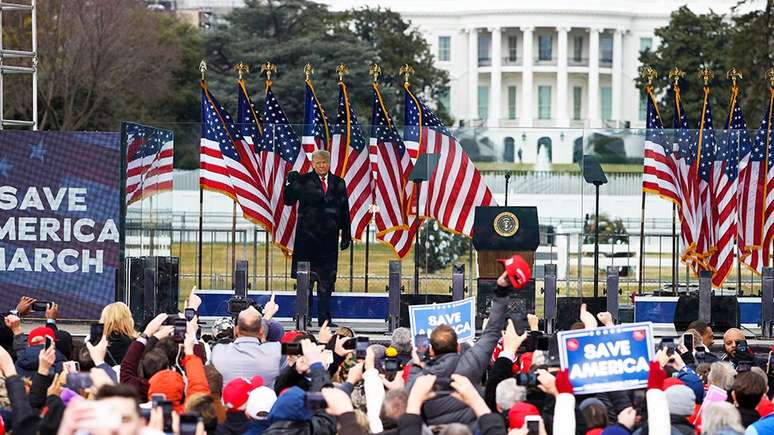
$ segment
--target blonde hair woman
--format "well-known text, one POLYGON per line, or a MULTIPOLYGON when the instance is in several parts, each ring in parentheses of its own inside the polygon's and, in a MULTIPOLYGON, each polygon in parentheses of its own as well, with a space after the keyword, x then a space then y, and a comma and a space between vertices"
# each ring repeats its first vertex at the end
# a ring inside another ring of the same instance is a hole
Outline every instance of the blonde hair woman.
POLYGON ((136 338, 137 334, 134 328, 134 322, 131 312, 126 304, 122 302, 116 302, 108 305, 102 310, 100 321, 104 326, 104 334, 108 340, 108 353, 106 356, 106 362, 111 365, 119 365, 132 341, 136 338))

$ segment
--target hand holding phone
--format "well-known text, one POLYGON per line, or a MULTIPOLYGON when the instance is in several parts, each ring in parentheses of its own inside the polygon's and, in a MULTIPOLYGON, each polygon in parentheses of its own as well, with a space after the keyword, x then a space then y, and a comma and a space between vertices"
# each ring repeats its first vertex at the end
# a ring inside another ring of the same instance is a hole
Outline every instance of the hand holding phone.
POLYGON ((101 340, 104 333, 104 324, 100 323, 92 323, 90 326, 90 333, 89 342, 95 347, 101 340))
POLYGON ((528 435, 540 435, 540 430, 541 416, 528 415, 530 416, 525 416, 524 420, 528 435))
POLYGON ((689 352, 693 352, 694 350, 694 337, 692 333, 684 333, 682 337, 683 344, 685 347, 689 352))
POLYGON ((366 355, 366 351, 370 344, 370 341, 368 337, 357 337, 356 346, 356 357, 359 361, 365 359, 366 355))
POLYGON ((184 342, 187 329, 187 323, 186 319, 182 318, 177 318, 174 322, 174 329, 173 338, 176 343, 182 343, 184 342))

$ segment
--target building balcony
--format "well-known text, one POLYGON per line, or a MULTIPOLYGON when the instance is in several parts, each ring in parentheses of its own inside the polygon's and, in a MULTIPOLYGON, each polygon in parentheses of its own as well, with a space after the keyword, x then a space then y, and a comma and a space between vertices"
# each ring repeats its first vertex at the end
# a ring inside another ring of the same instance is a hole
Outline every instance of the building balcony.
POLYGON ((569 56, 567 62, 568 66, 582 66, 584 67, 589 65, 589 60, 587 57, 583 57, 569 56))
POLYGON ((537 66, 553 66, 557 65, 557 58, 555 57, 549 57, 551 58, 546 57, 536 56, 534 59, 534 65, 537 66))

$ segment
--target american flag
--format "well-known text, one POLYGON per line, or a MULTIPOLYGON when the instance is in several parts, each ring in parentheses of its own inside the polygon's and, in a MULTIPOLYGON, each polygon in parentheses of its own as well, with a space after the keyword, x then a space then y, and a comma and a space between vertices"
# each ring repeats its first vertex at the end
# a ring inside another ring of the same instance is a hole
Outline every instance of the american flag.
POLYGON ((763 147, 766 153, 766 174, 765 199, 764 212, 762 216, 763 226, 763 245, 761 251, 759 262, 759 268, 769 265, 769 255, 771 251, 772 240, 774 240, 774 150, 773 146, 774 140, 774 101, 774 89, 770 89, 770 98, 765 117, 761 122, 755 141, 763 147))
POLYGON ((271 228, 271 213, 265 192, 260 186, 252 166, 251 151, 239 132, 229 113, 221 106, 210 92, 206 84, 201 82, 202 126, 200 148, 200 182, 201 188, 217 191, 229 196, 239 203, 245 218, 267 228, 271 228))
POLYGON ((371 207, 373 203, 373 183, 369 160, 369 152, 365 135, 357 119, 354 109, 351 105, 346 84, 339 82, 339 88, 338 109, 336 122, 333 126, 331 148, 331 157, 332 163, 331 172, 345 180, 348 193, 352 238, 360 240, 372 218, 371 207))
POLYGON ((406 148, 391 120, 380 93, 378 84, 373 83, 372 127, 370 140, 371 149, 375 151, 377 161, 374 193, 377 210, 375 216, 377 231, 377 238, 389 244, 399 258, 403 258, 409 252, 418 224, 415 214, 409 218, 409 201, 412 196, 413 185, 407 181, 413 166, 406 148))
POLYGON ((739 149, 746 148, 748 153, 752 143, 749 136, 743 114, 737 98, 739 88, 733 87, 730 109, 725 131, 717 151, 713 172, 713 185, 714 201, 717 213, 715 222, 717 249, 711 258, 710 265, 715 271, 712 279, 713 285, 720 288, 731 271, 735 257, 735 242, 737 235, 737 186, 739 172, 738 161, 739 149))
POLYGON ((698 202, 698 186, 696 178, 690 175, 697 157, 696 142, 688 126, 687 118, 683 109, 681 101, 680 87, 674 86, 675 96, 675 115, 673 125, 674 140, 672 156, 677 173, 679 183, 680 201, 679 211, 681 223, 681 237, 684 249, 681 259, 692 266, 695 261, 696 244, 695 213, 695 206, 698 202))
POLYGON ((715 196, 713 178, 715 161, 716 147, 709 97, 709 87, 704 87, 704 94, 703 111, 699 126, 698 150, 699 160, 695 166, 695 173, 697 177, 698 193, 698 201, 695 211, 695 227, 698 231, 696 253, 701 267, 706 270, 711 270, 709 263, 710 257, 716 249, 717 238, 715 222, 717 218, 717 208, 714 203, 715 196))
POLYGON ((172 130, 159 129, 134 123, 125 123, 127 149, 126 204, 128 205, 163 191, 170 191, 173 187, 173 180, 174 136, 172 130))
POLYGON ((643 179, 643 191, 655 193, 679 206, 680 202, 680 192, 675 161, 664 131, 662 119, 658 110, 651 86, 646 89, 647 95, 647 111, 643 179))
MULTIPOLYGON (((761 249, 763 242, 764 211, 766 202, 767 154, 768 144, 766 134, 771 113, 767 111, 754 141, 750 139, 746 124, 742 116, 737 138, 739 149, 739 172, 737 181, 738 189, 737 195, 738 209, 737 243, 741 263, 746 265, 751 269, 760 273, 764 264, 761 249)), ((737 109, 741 118, 741 109, 737 109)))
POLYGON ((409 149, 413 147, 418 149, 418 154, 431 153, 439 155, 438 164, 427 182, 422 183, 420 198, 421 215, 436 219, 441 226, 450 231, 472 237, 475 207, 496 205, 490 190, 467 154, 433 111, 428 108, 412 91, 410 86, 407 82, 404 86, 405 92, 405 110, 404 141, 409 149))
MULTIPOLYGON (((257 149, 262 136, 262 122, 253 102, 248 93, 245 84, 243 80, 238 80, 238 106, 237 114, 239 122, 238 127, 243 140, 246 144, 245 149, 246 160, 248 163, 246 166, 257 183, 257 186, 264 196, 264 203, 269 204, 269 196, 265 180, 266 160, 261 158, 260 154, 257 149)), ((271 210, 266 210, 265 214, 272 216, 271 210)), ((263 226, 267 231, 271 231, 271 226, 263 226)))
POLYGON ((311 81, 308 78, 305 82, 304 119, 303 132, 301 142, 307 158, 311 160, 311 154, 318 149, 327 149, 330 142, 330 135, 327 117, 316 95, 315 90, 311 81))
POLYGON ((269 176, 267 186, 267 191, 270 195, 270 204, 273 211, 273 241, 287 253, 292 252, 294 244, 296 222, 297 218, 297 206, 284 206, 284 194, 285 180, 289 171, 296 171, 303 175, 311 169, 311 164, 302 150, 301 143, 269 85, 266 92, 263 116, 264 130, 259 151, 265 155, 269 176))

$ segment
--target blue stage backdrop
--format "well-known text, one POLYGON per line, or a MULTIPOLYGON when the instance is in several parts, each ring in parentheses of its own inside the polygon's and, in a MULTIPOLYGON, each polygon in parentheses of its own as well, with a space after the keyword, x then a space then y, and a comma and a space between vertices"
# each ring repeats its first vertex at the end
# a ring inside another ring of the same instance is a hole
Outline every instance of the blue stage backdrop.
POLYGON ((0 286, 2 298, 0 311, 12 309, 21 295, 28 295, 41 300, 51 300, 60 304, 60 318, 86 319, 98 318, 102 307, 115 300, 116 276, 120 263, 120 242, 121 149, 119 133, 90 133, 6 131, 0 133, 0 286))

